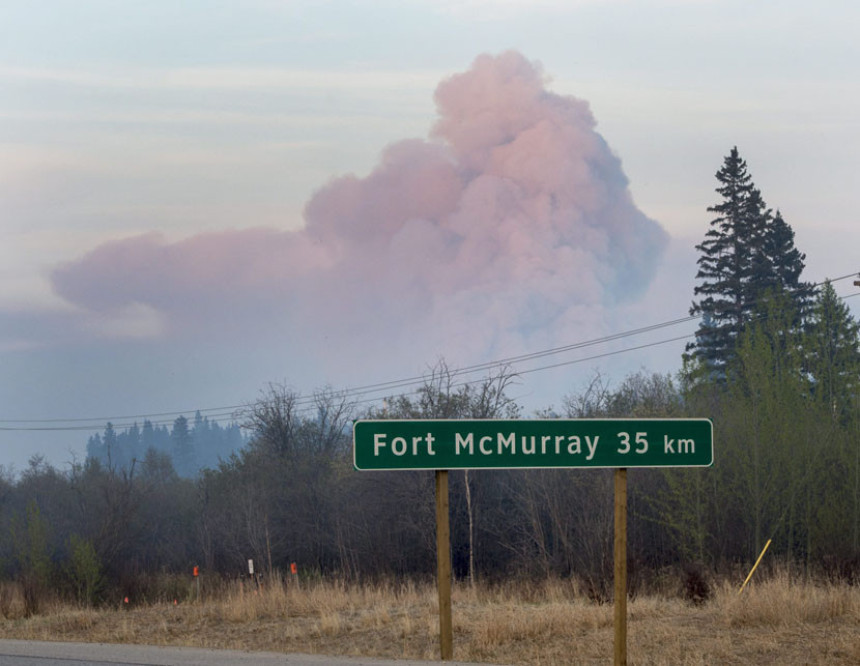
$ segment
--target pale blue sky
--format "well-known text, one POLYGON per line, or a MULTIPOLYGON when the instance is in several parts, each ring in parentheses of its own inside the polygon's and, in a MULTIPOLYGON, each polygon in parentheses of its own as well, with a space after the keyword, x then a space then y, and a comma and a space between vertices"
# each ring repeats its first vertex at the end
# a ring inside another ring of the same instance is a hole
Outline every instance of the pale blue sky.
MULTIPOLYGON (((115 2, 5 0, 0 5, 0 342, 2 419, 42 419, 137 414, 246 403, 269 381, 285 381, 306 392, 320 386, 366 383, 414 375, 447 350, 421 351, 410 362, 383 358, 354 366, 319 367, 249 327, 245 345, 169 340, 150 311, 126 312, 113 318, 84 314, 52 292, 49 275, 59 264, 75 260, 102 242, 158 230, 174 241, 208 231, 253 227, 300 228, 304 204, 331 178, 348 173, 368 174, 385 146, 400 139, 426 137, 437 116, 432 95, 440 80, 467 69, 477 55, 513 49, 542 64, 552 92, 587 100, 597 121, 597 129, 620 158, 638 208, 661 224, 673 239, 646 298, 607 314, 599 326, 583 323, 583 339, 685 315, 691 301, 695 253, 710 218, 704 209, 715 202, 713 175, 732 146, 737 144, 768 204, 782 210, 807 258, 807 279, 815 281, 860 270, 860 151, 859 4, 851 2, 632 1, 458 2, 115 2)), ((541 376, 550 389, 525 380, 520 390, 525 400, 557 401, 596 368, 615 373, 641 366, 660 371, 674 370, 682 344, 626 356, 624 362, 595 361, 541 376)), ((22 466, 31 453, 42 450, 58 463, 80 448, 89 433, 0 433, 0 464, 22 466)), ((851 294, 850 280, 841 282, 839 293, 851 294)))

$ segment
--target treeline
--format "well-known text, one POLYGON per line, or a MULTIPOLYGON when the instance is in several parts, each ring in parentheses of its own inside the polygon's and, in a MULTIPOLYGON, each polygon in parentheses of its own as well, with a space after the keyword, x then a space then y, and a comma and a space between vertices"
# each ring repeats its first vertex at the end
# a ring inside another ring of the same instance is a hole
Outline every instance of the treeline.
MULTIPOLYGON (((860 327, 829 282, 815 287, 800 280, 804 256, 795 250, 790 226, 766 208, 735 149, 717 175, 722 200, 703 244, 694 311, 703 317, 677 376, 632 374, 615 387, 600 376, 540 416, 548 418, 659 417, 709 417, 715 425, 715 465, 705 469, 632 469, 629 473, 628 547, 632 587, 654 573, 693 564, 731 573, 751 563, 771 539, 768 561, 785 563, 800 574, 822 574, 858 582, 860 575, 860 327)), ((90 604, 118 592, 146 597, 153 572, 188 572, 197 564, 208 574, 239 575, 253 558, 258 571, 284 570, 294 561, 305 571, 355 580, 394 576, 431 576, 435 566, 434 478, 432 472, 356 472, 352 464, 351 421, 356 418, 519 418, 523 411, 508 394, 516 375, 502 370, 470 385, 440 364, 416 393, 390 397, 382 407, 361 411, 334 392, 321 392, 310 401, 281 386, 272 386, 240 418, 247 437, 236 451, 192 475, 182 461, 182 443, 203 442, 201 432, 230 432, 198 418, 192 428, 184 424, 93 438, 88 459, 61 471, 37 459, 18 478, 0 477, 0 551, 3 577, 17 579, 35 601, 48 586, 90 604)), ((613 499, 611 470, 479 470, 451 472, 450 488, 453 567, 456 577, 495 580, 513 576, 576 576, 600 599, 608 593, 612 568, 613 499)))
MULTIPOLYGON (((392 398, 385 408, 359 414, 332 394, 317 395, 314 414, 303 413, 299 396, 282 387, 272 387, 247 415, 252 437, 240 452, 194 479, 179 478, 166 454, 152 450, 132 468, 107 467, 93 458, 62 472, 36 459, 19 478, 0 481, 0 529, 9 536, 0 547, 3 574, 37 590, 51 588, 88 603, 129 594, 146 597, 152 573, 189 573, 196 564, 207 574, 242 575, 250 558, 263 573, 297 562, 304 571, 358 580, 394 576, 432 576, 435 564, 434 480, 432 472, 356 472, 352 465, 350 422, 356 415, 377 418, 517 418, 521 409, 505 393, 514 376, 501 374, 475 385, 455 387, 452 374, 442 369, 432 375, 417 395, 392 398)), ((632 469, 629 473, 629 552, 633 587, 653 573, 692 564, 728 572, 755 559, 765 539, 773 539, 768 558, 796 565, 799 572, 819 572, 854 580, 860 571, 857 546, 860 526, 860 465, 857 408, 840 413, 831 400, 772 374, 774 360, 756 333, 748 338, 739 357, 738 376, 728 386, 671 380, 669 376, 635 374, 613 389, 600 376, 546 417, 657 417, 709 416, 715 421, 716 465, 707 469, 632 469)), ((573 576, 582 579, 597 599, 608 595, 612 568, 613 500, 611 470, 553 470, 476 470, 451 473, 452 554, 455 576, 493 581, 512 576, 573 576)))
POLYGON ((141 427, 137 423, 117 433, 112 423, 108 422, 103 434, 97 434, 89 438, 86 448, 87 458, 97 460, 104 466, 128 469, 139 461, 143 461, 150 451, 167 455, 170 459, 177 474, 184 477, 195 477, 202 468, 213 468, 243 446, 245 442, 240 426, 234 422, 224 427, 204 416, 198 411, 191 426, 185 416, 176 417, 170 429, 165 425, 155 425, 149 420, 144 420, 141 427))

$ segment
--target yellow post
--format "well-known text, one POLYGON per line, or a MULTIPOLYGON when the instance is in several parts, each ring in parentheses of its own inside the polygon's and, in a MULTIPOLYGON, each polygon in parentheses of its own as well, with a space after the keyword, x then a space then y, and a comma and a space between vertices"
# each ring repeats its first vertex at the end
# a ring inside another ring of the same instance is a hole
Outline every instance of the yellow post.
POLYGON ((614 542, 614 624, 615 628, 614 661, 615 666, 626 666, 627 662, 627 470, 622 468, 615 471, 614 542))
POLYGON ((439 607, 440 637, 440 659, 445 660, 453 660, 453 638, 451 596, 451 575, 449 509, 448 470, 436 470, 436 513, 437 535, 436 541, 437 555, 437 583, 439 607))
POLYGON ((740 595, 753 575, 755 571, 763 557, 766 551, 771 543, 771 539, 768 539, 758 558, 752 568, 741 587, 739 590, 738 595, 740 595))

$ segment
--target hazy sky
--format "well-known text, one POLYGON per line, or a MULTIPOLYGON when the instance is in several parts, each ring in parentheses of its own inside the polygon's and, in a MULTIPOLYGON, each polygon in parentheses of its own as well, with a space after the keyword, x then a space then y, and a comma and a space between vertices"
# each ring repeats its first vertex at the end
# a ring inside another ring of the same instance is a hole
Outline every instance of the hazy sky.
MULTIPOLYGON (((733 145, 737 145, 766 201, 792 224, 812 282, 860 271, 860 88, 857 2, 617 1, 613 0, 285 2, 4 1, 0 8, 0 428, 91 426, 140 416, 233 406, 253 401, 268 382, 283 382, 306 394, 325 385, 341 388, 418 376, 441 357, 459 367, 557 347, 684 317, 691 303, 696 254, 716 199, 714 174, 733 145)), ((676 371, 684 340, 524 374, 512 393, 531 409, 558 403, 599 369, 617 382, 630 370, 676 371)), ((59 464, 81 455, 90 430, 15 430, 0 431, 0 464, 21 469, 37 451, 59 464)), ((681 337, 695 328, 691 323, 514 366, 521 371, 681 337)), ((858 291, 845 279, 835 286, 845 297, 858 291)))

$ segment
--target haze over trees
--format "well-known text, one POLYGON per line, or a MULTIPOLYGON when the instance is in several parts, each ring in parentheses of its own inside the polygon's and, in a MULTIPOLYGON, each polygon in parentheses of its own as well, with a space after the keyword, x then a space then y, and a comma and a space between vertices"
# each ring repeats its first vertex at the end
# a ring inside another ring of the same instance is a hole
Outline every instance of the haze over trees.
MULTIPOLYGON (((392 395, 382 407, 362 408, 334 390, 303 397, 285 386, 272 385, 228 427, 201 418, 177 417, 170 428, 147 421, 118 432, 111 424, 88 442, 86 459, 60 471, 36 457, 20 476, 0 475, 0 562, 3 576, 22 585, 32 613, 45 589, 54 589, 87 605, 115 594, 153 595, 153 572, 189 573, 195 564, 208 573, 240 575, 252 558, 260 571, 286 570, 293 561, 304 571, 356 580, 392 576, 431 576, 435 566, 433 475, 428 472, 357 472, 353 469, 350 424, 353 418, 518 418, 523 411, 509 395, 517 377, 503 368, 469 384, 440 362, 415 394, 392 395)), ((803 260, 787 222, 766 207, 735 147, 717 174, 721 202, 709 209, 715 216, 702 241, 693 311, 703 317, 682 369, 675 377, 638 372, 615 384, 598 375, 544 417, 709 417, 715 425, 715 466, 707 469, 632 469, 629 473, 629 551, 633 588, 652 573, 694 564, 725 573, 753 560, 771 538, 769 557, 802 574, 820 573, 856 582, 860 577, 860 327, 829 282, 813 287, 802 280, 803 260)), ((609 594, 612 560, 612 505, 611 470, 476 470, 451 474, 452 551, 456 577, 500 581, 511 575, 577 577, 598 600, 609 594)))
POLYGON ((226 426, 222 426, 197 412, 191 425, 185 416, 178 416, 170 426, 154 424, 149 420, 144 420, 141 428, 136 423, 118 433, 111 422, 107 424, 103 434, 95 434, 88 439, 86 450, 88 459, 96 460, 108 467, 127 469, 144 460, 151 451, 168 457, 176 472, 182 477, 193 477, 203 468, 217 467, 220 461, 227 458, 247 443, 238 423, 233 422, 226 426))

